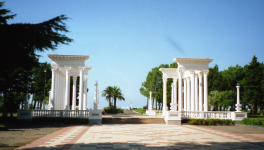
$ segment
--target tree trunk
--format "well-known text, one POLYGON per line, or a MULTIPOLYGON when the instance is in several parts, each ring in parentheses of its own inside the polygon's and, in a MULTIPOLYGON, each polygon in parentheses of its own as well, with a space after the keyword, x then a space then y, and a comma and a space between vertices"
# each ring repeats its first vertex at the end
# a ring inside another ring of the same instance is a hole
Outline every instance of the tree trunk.
POLYGON ((39 105, 40 105, 39 109, 43 108, 42 107, 43 100, 41 100, 39 105))
POLYGON ((253 114, 256 115, 257 113, 257 105, 255 103, 253 106, 253 114))
POLYGON ((116 109, 116 97, 114 97, 114 109, 116 109))
POLYGON ((35 110, 36 106, 36 100, 34 100, 34 105, 33 109, 35 110))
POLYGON ((111 97, 109 100, 109 109, 111 106, 111 97))
POLYGON ((153 106, 152 104, 152 110, 154 107, 154 100, 153 98, 152 102, 153 106))
POLYGON ((163 103, 161 103, 161 110, 163 110, 163 103))
POLYGON ((263 115, 263 104, 261 104, 260 107, 260 115, 263 115))
POLYGON ((4 92, 4 98, 3 109, 3 113, 2 117, 7 117, 6 106, 6 90, 5 88, 3 94, 4 92))

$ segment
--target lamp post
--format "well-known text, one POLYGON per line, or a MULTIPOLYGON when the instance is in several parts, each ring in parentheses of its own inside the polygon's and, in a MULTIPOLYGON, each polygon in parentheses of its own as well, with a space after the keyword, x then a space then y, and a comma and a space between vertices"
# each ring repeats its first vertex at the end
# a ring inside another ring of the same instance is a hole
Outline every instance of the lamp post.
POLYGON ((236 111, 239 112, 241 111, 241 107, 242 105, 240 103, 240 90, 239 92, 240 85, 238 82, 236 87, 237 89, 237 98, 236 111))
MULTIPOLYGON (((46 81, 46 70, 44 70, 45 74, 45 78, 44 89, 44 97, 43 102, 44 106, 43 104, 43 109, 45 109, 45 93, 46 81)), ((40 107, 40 109, 41 109, 41 108, 40 107)))

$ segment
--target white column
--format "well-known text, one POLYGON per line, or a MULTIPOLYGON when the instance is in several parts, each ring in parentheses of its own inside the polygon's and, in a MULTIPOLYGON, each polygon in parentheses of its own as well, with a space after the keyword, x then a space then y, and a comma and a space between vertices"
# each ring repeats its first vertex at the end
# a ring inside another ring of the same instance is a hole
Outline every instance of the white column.
POLYGON ((83 110, 87 110, 87 81, 88 77, 86 76, 84 76, 84 94, 83 92, 84 96, 83 105, 83 110))
POLYGON ((201 91, 203 91, 202 86, 203 88, 202 83, 202 72, 200 72, 199 75, 199 111, 203 111, 203 99, 202 101, 203 96, 203 92, 201 91))
POLYGON ((70 106, 68 105, 70 105, 69 100, 70 102, 70 73, 71 67, 65 67, 66 72, 66 76, 65 80, 66 78, 65 93, 65 97, 64 106, 64 110, 70 110, 70 106))
POLYGON ((208 78, 207 79, 208 75, 208 72, 210 71, 207 70, 205 71, 204 72, 204 111, 208 111, 208 86, 207 82, 208 78))
POLYGON ((79 110, 82 110, 83 108, 83 82, 84 76, 83 78, 83 73, 85 69, 85 67, 79 67, 80 76, 80 80, 79 84, 80 82, 79 87, 79 110))
POLYGON ((191 111, 194 111, 195 109, 195 71, 191 71, 191 111))
MULTIPOLYGON (((174 89, 173 90, 174 100, 173 98, 175 105, 175 111, 177 111, 177 105, 178 107, 177 101, 177 97, 178 99, 177 94, 177 78, 173 78, 174 89)), ((179 89, 179 91, 180 91, 180 90, 179 89)), ((179 109, 178 108, 178 110, 179 110, 179 109)))
POLYGON ((55 110, 58 110, 59 108, 59 70, 58 68, 58 72, 56 76, 56 86, 55 84, 56 88, 55 90, 56 94, 55 97, 56 95, 55 104, 56 102, 55 106, 55 110))
POLYGON ((73 89, 72 94, 73 92, 72 97, 72 110, 76 110, 76 84, 77 76, 73 76, 73 89))
POLYGON ((61 110, 61 79, 60 75, 61 73, 59 69, 58 76, 58 88, 57 86, 58 92, 57 104, 57 108, 55 109, 61 110))
POLYGON ((52 70, 51 68, 52 72, 52 81, 51 85, 52 83, 51 92, 50 102, 49 106, 50 110, 54 110, 56 108, 54 106, 55 102, 55 98, 56 94, 55 93, 55 89, 56 85, 55 87, 56 83, 56 73, 57 67, 52 66, 52 70))
POLYGON ((175 98, 174 94, 175 96, 174 90, 175 86, 173 82, 171 85, 171 100, 170 107, 170 111, 176 111, 176 107, 175 98))
POLYGON ((195 111, 198 111, 198 76, 199 75, 195 74, 195 111))
POLYGON ((99 105, 97 104, 99 104, 98 97, 98 93, 97 86, 98 88, 98 84, 96 81, 95 85, 95 89, 94 100, 94 109, 98 109, 99 105))
POLYGON ((178 111, 182 111, 182 105, 183 107, 182 102, 182 77, 183 71, 181 70, 178 71, 179 75, 178 73, 179 77, 177 78, 179 78, 178 83, 178 102, 179 104, 178 111))
POLYGON ((152 110, 152 105, 153 107, 152 102, 152 92, 151 90, 149 94, 150 94, 149 104, 149 108, 147 109, 152 110))
POLYGON ((163 76, 163 114, 161 115, 165 116, 166 111, 167 107, 167 78, 164 78, 163 76))
POLYGON ((240 112, 242 108, 241 109, 242 105, 240 103, 240 85, 238 82, 236 87, 237 89, 237 101, 236 108, 236 112, 240 112))
POLYGON ((49 98, 48 109, 46 110, 50 110, 51 98, 50 99, 51 95, 51 91, 49 91, 49 98))
POLYGON ((190 77, 187 77, 187 111, 190 111, 190 97, 191 99, 190 94, 190 77))
POLYGON ((187 111, 187 80, 188 79, 184 78, 184 111, 187 111))

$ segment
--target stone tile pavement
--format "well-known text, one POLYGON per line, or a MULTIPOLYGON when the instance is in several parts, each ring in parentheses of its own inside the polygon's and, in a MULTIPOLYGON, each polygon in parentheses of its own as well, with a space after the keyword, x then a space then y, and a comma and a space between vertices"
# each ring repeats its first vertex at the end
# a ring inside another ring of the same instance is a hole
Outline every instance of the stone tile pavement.
POLYGON ((54 149, 58 150, 61 149, 65 150, 67 149, 71 150, 106 149, 172 149, 219 149, 217 150, 226 149, 257 149, 264 150, 264 134, 238 134, 205 128, 200 126, 182 125, 175 125, 151 124, 104 124, 102 125, 72 126, 64 128, 58 131, 37 140, 27 145, 18 148, 18 150, 27 149, 50 150, 54 149))

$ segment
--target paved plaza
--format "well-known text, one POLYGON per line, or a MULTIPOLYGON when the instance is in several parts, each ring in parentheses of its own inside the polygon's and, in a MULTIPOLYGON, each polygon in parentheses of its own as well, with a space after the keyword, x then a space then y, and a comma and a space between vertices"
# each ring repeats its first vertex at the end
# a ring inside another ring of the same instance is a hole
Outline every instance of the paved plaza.
POLYGON ((89 149, 255 149, 264 149, 264 134, 238 134, 211 129, 200 126, 184 125, 174 125, 152 124, 112 124, 114 125, 106 124, 101 125, 96 125, 74 126, 66 127, 58 131, 43 137, 27 145, 17 148, 20 149, 43 149, 47 150, 56 149, 84 150, 89 149))

